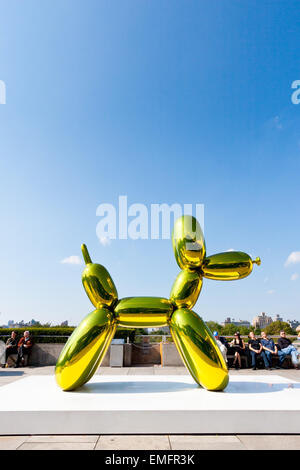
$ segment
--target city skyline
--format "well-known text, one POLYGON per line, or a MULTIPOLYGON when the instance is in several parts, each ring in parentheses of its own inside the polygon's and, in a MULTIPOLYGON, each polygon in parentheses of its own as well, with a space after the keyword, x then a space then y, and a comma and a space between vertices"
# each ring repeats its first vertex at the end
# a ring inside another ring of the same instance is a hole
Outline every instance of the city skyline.
MULTIPOLYGON (((226 324, 238 324, 241 326, 247 326, 246 323, 250 325, 254 324, 255 319, 261 315, 265 315, 265 312, 261 312, 261 313, 249 320, 245 318, 242 319, 238 317, 227 317, 221 322, 214 319, 210 319, 206 318, 203 320, 208 321, 212 321, 220 324, 224 326, 226 324)), ((10 320, 4 325, 0 325, 0 327, 18 327, 14 325, 20 325, 24 322, 24 326, 35 326, 36 323, 42 323, 38 320, 34 319, 27 321, 21 320, 10 320)), ((271 318, 273 322, 276 321, 282 321, 288 323, 296 323, 294 327, 296 328, 300 323, 300 317, 298 321, 296 318, 290 319, 292 318, 285 318, 277 314, 274 316, 266 315, 271 318)), ((59 324, 54 326, 68 326, 69 322, 68 320, 65 320, 59 324)), ((46 321, 45 324, 51 324, 51 321, 46 321)), ((158 328, 163 329, 164 327, 158 328)))

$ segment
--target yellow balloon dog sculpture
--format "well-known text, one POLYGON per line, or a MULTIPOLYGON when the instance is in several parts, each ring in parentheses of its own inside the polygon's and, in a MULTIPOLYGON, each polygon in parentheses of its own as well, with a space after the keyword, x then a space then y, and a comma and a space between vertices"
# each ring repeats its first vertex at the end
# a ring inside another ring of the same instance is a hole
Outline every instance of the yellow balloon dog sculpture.
POLYGON ((251 260, 250 256, 242 252, 224 252, 207 257, 204 237, 200 225, 193 216, 183 216, 176 221, 172 235, 173 248, 176 260, 181 270, 174 282, 169 299, 153 297, 131 297, 118 300, 117 290, 109 273, 102 265, 92 263, 86 246, 82 245, 83 256, 86 264, 82 277, 83 285, 89 298, 96 309, 86 316, 75 330, 67 342, 58 359, 55 372, 58 385, 64 390, 74 390, 90 380, 102 361, 118 326, 127 327, 158 327, 168 325, 177 348, 186 366, 196 382, 208 390, 222 390, 228 385, 228 369, 219 348, 209 329, 198 314, 191 310, 197 300, 201 290, 204 277, 216 280, 234 280, 244 278, 252 272, 253 263, 260 264, 260 259, 251 260))

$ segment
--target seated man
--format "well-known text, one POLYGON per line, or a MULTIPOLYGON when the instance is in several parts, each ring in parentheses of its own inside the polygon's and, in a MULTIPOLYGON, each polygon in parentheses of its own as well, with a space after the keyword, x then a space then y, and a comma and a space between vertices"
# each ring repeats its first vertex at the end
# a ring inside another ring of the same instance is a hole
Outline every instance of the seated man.
POLYGON ((224 337, 220 337, 217 331, 214 331, 213 334, 220 349, 226 363, 227 363, 227 354, 228 344, 225 338, 224 337))
POLYGON ((269 364, 265 354, 263 350, 263 347, 259 339, 257 339, 254 333, 250 331, 249 335, 249 339, 248 343, 251 357, 251 361, 252 369, 255 370, 257 369, 257 359, 258 357, 262 357, 265 367, 266 370, 270 370, 269 364))
POLYGON ((299 367, 299 359, 298 361, 299 354, 298 350, 293 346, 291 341, 286 337, 286 333, 282 330, 281 332, 280 330, 280 337, 278 340, 278 345, 279 349, 278 354, 281 367, 286 356, 290 354, 294 368, 298 369, 299 367))
POLYGON ((25 361, 24 355, 28 355, 30 354, 33 343, 32 339, 29 333, 29 331, 25 331, 23 336, 20 340, 18 344, 18 354, 17 361, 15 367, 18 367, 21 360, 21 362, 24 367, 25 361))
MULTIPOLYGON (((267 358, 268 363, 270 368, 272 367, 272 360, 273 356, 278 354, 278 350, 277 347, 272 339, 267 337, 267 334, 264 332, 262 332, 261 335, 262 336, 261 343, 263 347, 264 352, 267 358)), ((275 367, 278 368, 280 367, 275 367)))
POLYGON ((8 367, 7 361, 9 356, 13 354, 17 354, 18 350, 17 345, 17 336, 15 332, 13 330, 11 333, 11 337, 6 341, 5 362, 6 363, 2 365, 2 368, 8 367))
POLYGON ((300 331, 299 329, 297 338, 292 344, 297 350, 300 358, 300 331))

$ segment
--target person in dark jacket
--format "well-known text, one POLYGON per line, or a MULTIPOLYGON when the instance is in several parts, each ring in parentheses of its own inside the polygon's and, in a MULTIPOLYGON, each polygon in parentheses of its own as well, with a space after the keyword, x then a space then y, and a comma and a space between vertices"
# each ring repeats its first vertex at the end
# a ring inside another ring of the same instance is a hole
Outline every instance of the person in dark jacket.
POLYGON ((5 364, 2 365, 2 368, 8 367, 7 361, 9 356, 13 354, 17 354, 18 350, 17 343, 17 336, 15 332, 13 331, 12 330, 11 335, 6 342, 5 360, 5 364))
POLYGON ((256 338, 255 334, 252 332, 249 333, 249 337, 248 346, 250 351, 251 357, 251 363, 253 370, 257 370, 257 358, 260 357, 263 359, 265 367, 266 370, 270 370, 269 364, 263 349, 263 347, 260 340, 256 338))
POLYGON ((286 334, 284 330, 280 331, 280 337, 277 344, 279 349, 278 353, 279 357, 280 365, 282 365, 284 360, 286 356, 290 354, 294 368, 298 369, 300 365, 299 362, 298 357, 299 359, 299 353, 297 349, 293 346, 291 341, 286 337, 286 334))
POLYGON ((20 361, 24 367, 25 361, 25 360, 24 356, 30 354, 33 345, 33 341, 30 335, 29 331, 25 331, 23 336, 18 343, 18 354, 17 361, 15 367, 19 367, 20 361))

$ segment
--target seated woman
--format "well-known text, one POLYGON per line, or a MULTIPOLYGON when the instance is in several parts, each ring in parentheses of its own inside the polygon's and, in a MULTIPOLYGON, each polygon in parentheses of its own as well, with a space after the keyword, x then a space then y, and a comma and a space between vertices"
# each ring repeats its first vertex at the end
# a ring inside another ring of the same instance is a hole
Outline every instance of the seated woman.
POLYGON ((245 344, 243 340, 240 336, 240 332, 236 332, 234 335, 234 339, 230 342, 230 345, 233 349, 234 357, 233 366, 237 369, 241 368, 241 356, 245 354, 245 344))

